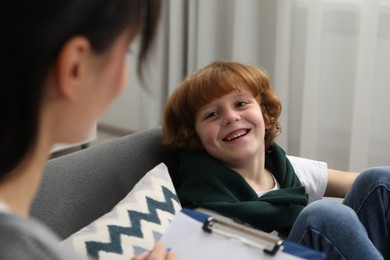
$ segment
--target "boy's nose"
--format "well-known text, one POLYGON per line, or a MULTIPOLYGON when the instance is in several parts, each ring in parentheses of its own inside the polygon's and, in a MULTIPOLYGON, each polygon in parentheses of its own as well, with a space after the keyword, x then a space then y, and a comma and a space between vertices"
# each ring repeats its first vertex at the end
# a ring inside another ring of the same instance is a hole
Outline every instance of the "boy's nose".
POLYGON ((228 125, 236 121, 240 120, 240 116, 238 112, 237 114, 237 111, 231 110, 230 111, 226 111, 224 114, 224 125, 228 125))

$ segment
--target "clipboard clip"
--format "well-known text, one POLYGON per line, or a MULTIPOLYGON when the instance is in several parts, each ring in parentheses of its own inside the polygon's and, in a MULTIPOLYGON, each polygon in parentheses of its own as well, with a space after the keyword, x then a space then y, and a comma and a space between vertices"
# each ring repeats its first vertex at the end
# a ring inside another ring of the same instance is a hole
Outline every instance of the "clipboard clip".
POLYGON ((251 246, 256 247, 262 250, 265 254, 273 256, 280 250, 283 248, 283 240, 276 236, 244 225, 236 222, 231 219, 211 212, 207 210, 201 209, 196 209, 199 211, 210 215, 203 223, 202 229, 208 233, 216 233, 226 237, 240 240, 244 244, 251 246))

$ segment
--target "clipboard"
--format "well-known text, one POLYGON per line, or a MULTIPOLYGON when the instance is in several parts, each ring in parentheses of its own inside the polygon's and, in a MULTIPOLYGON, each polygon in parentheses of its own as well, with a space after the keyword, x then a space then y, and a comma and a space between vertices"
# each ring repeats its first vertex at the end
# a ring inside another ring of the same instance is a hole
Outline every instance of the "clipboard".
POLYGON ((226 260, 247 259, 268 259, 277 260, 281 259, 285 260, 304 259, 327 259, 324 253, 287 241, 283 240, 277 236, 255 229, 245 224, 236 222, 233 220, 211 211, 200 209, 193 210, 184 208, 176 214, 168 229, 163 235, 161 239, 167 246, 177 254, 179 259, 189 260, 210 259, 222 259, 226 260))

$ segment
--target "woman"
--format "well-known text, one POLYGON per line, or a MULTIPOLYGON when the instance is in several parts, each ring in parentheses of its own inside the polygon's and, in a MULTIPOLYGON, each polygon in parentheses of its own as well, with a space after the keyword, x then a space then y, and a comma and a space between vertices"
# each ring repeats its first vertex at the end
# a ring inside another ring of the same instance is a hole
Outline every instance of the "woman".
MULTIPOLYGON (((59 246, 57 237, 43 226, 28 218, 30 207, 40 183, 43 168, 53 145, 57 143, 69 143, 81 141, 87 137, 97 118, 121 91, 126 81, 125 57, 129 45, 139 33, 141 42, 138 67, 140 73, 142 63, 145 59, 153 39, 160 9, 160 3, 156 0, 82 0, 48 1, 9 1, 2 5, 1 12, 0 32, 2 36, 0 43, 0 84, 3 92, 0 98, 0 118, 2 125, 0 132, 0 259, 79 259, 72 252, 59 246)), ((158 255, 162 259, 172 257, 166 253, 163 245, 158 245, 156 250, 150 256, 158 255)))

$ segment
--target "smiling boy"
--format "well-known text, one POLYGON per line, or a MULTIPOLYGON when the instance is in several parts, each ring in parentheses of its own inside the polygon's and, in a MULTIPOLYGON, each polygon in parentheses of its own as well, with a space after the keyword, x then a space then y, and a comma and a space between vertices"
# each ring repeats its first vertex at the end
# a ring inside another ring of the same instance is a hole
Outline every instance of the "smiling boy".
POLYGON ((242 90, 241 92, 233 91, 226 95, 214 100, 200 109, 195 119, 196 131, 204 146, 204 149, 212 156, 224 162, 230 168, 240 173, 253 189, 257 191, 272 189, 275 185, 274 179, 269 172, 264 167, 264 155, 265 151, 264 138, 265 128, 261 110, 257 101, 250 92, 246 90, 242 90))
MULTIPOLYGON (((265 72, 257 68, 229 62, 216 62, 187 77, 168 100, 164 112, 164 144, 176 148, 182 148, 180 169, 181 183, 178 194, 183 205, 190 208, 201 207, 207 208, 248 223, 257 228, 270 232, 275 230, 287 236, 296 217, 307 204, 306 190, 302 185, 284 151, 273 142, 281 130, 277 120, 281 110, 280 101, 274 93, 265 72), (284 203, 275 203, 280 200, 284 203)), ((316 173, 315 180, 308 185, 321 194, 325 192, 327 176, 326 167, 314 167, 310 163, 305 172, 316 173)))
POLYGON ((387 234, 382 232, 384 225, 389 225, 389 218, 372 218, 372 206, 379 215, 389 216, 388 207, 384 207, 389 198, 390 182, 390 168, 374 168, 360 174, 354 184, 357 174, 328 169, 326 163, 286 155, 283 149, 274 142, 281 130, 278 121, 281 111, 281 102, 274 93, 267 74, 259 68, 241 63, 225 61, 217 61, 187 76, 172 93, 165 106, 163 116, 163 145, 180 150, 180 183, 178 194, 183 207, 193 208, 202 207, 250 224, 256 228, 269 232, 277 231, 281 236, 316 249, 325 251, 330 259, 344 257, 353 259, 357 256, 376 260, 380 254, 376 247, 385 255, 389 254, 387 234), (345 199, 348 206, 319 199, 325 196, 344 197, 351 186, 353 187, 345 199), (374 188, 361 192, 366 185, 374 188), (366 228, 362 223, 370 227, 368 237, 366 228), (375 242, 375 247, 370 239, 375 242))

